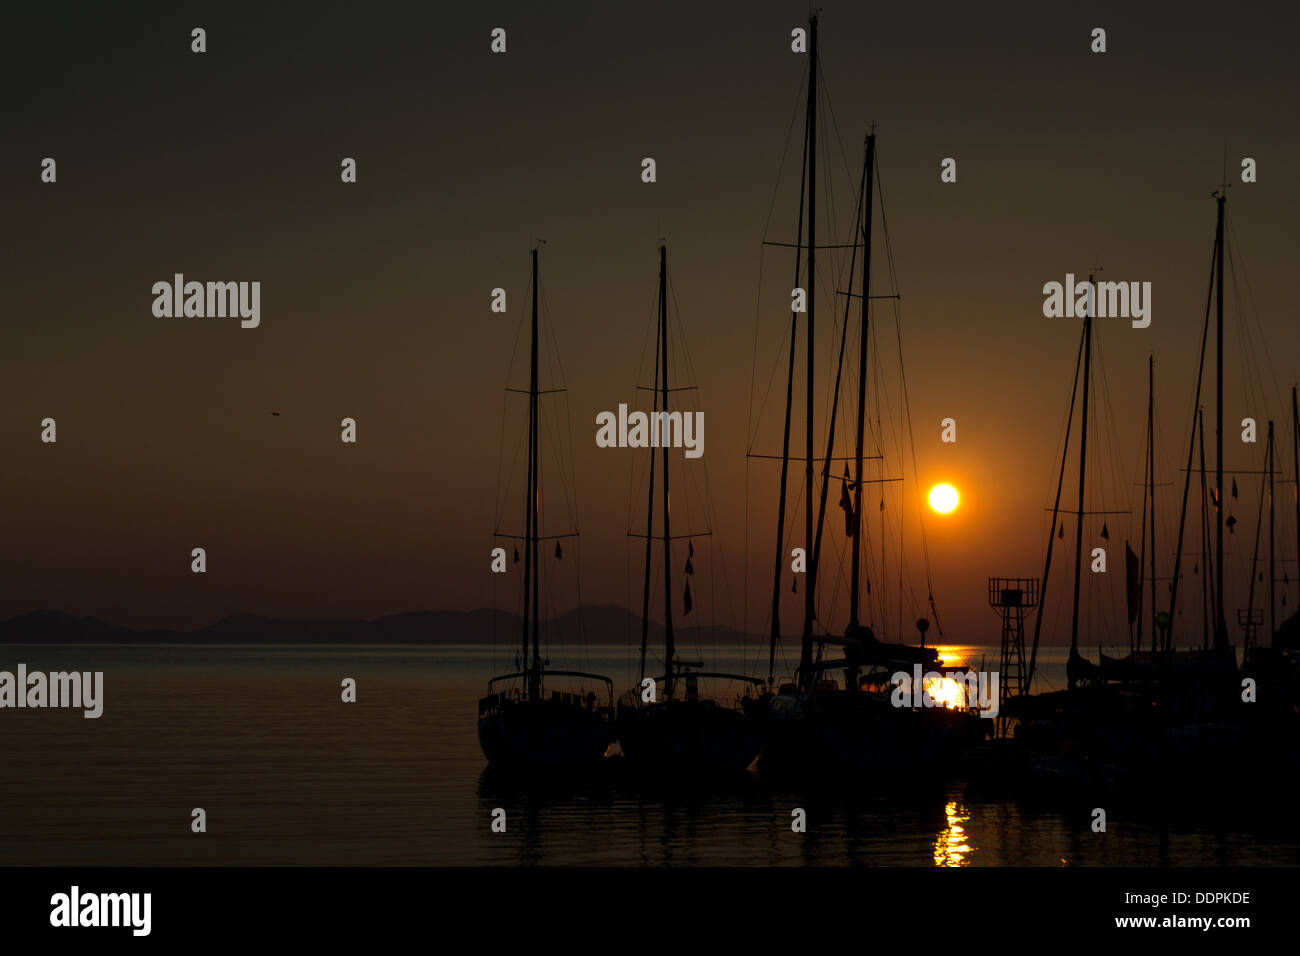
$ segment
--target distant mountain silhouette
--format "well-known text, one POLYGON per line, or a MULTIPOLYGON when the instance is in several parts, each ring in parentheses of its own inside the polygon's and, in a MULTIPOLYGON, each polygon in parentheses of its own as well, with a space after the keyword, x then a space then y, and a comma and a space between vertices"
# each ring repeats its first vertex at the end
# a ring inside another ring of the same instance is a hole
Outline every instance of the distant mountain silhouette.
MULTIPOLYGON (((91 644, 170 643, 182 644, 445 644, 468 643, 505 644, 520 639, 522 622, 518 615, 484 609, 469 611, 420 611, 386 616, 373 620, 351 619, 304 620, 271 618, 257 615, 234 615, 195 631, 136 630, 50 610, 31 612, 0 623, 0 644, 84 643, 91 644)), ((585 605, 543 624, 543 634, 549 643, 575 643, 581 638, 590 644, 623 645, 640 642, 641 617, 617 605, 585 605)), ((674 634, 685 653, 697 645, 732 645, 746 642, 744 635, 728 627, 674 627, 674 634)), ((650 624, 650 646, 660 647, 663 639, 663 626, 650 624)))

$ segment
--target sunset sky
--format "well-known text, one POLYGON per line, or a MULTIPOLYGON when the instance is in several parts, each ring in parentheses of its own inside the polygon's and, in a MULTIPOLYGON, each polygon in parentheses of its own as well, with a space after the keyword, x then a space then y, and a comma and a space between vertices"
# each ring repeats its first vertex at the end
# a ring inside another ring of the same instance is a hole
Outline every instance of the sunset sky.
MULTIPOLYGON (((584 602, 639 605, 640 560, 627 539, 635 451, 595 447, 595 414, 644 401, 643 342, 652 317, 661 236, 707 424, 705 458, 718 522, 702 557, 727 570, 726 623, 762 632, 770 586, 775 466, 746 460, 749 428, 760 428, 753 452, 780 453, 775 405, 750 426, 753 367, 764 384, 789 327, 790 257, 759 242, 793 239, 801 110, 784 175, 777 175, 807 58, 790 52, 789 32, 807 20, 800 3, 647 4, 634 30, 606 4, 447 6, 319 4, 308 19, 256 5, 159 4, 74 14, 19 13, 0 43, 27 107, 8 115, 1 166, 6 305, 1 330, 0 616, 47 607, 133 626, 195 628, 235 612, 300 617, 374 616, 426 608, 514 607, 514 586, 490 580, 505 387, 527 385, 519 355, 509 366, 526 301, 529 249, 541 237, 544 298, 565 374, 577 476, 584 602), (241 330, 238 320, 154 318, 150 287, 178 273, 199 281, 261 281, 261 327, 241 330), (358 444, 339 442, 341 418, 357 419, 358 444), (358 183, 340 183, 341 158, 357 158, 358 183), (190 573, 191 548, 207 548, 208 573, 190 573), (509 313, 489 311, 492 288, 507 288, 509 313), (489 32, 507 29, 507 54, 489 53, 489 32), (207 29, 208 53, 190 53, 192 27, 207 29), (58 444, 39 441, 44 417, 57 419, 58 444), (45 156, 57 159, 58 183, 39 181, 45 156), (658 182, 640 182, 645 156, 656 158, 658 182)), ((1233 253, 1250 282, 1250 349, 1242 348, 1236 290, 1229 280, 1225 416, 1229 466, 1261 469, 1267 418, 1278 419, 1281 477, 1292 480, 1289 389, 1300 373, 1300 333, 1293 287, 1300 250, 1294 6, 1185 4, 1177 19, 1112 2, 1061 12, 1031 2, 941 9, 828 2, 820 16, 826 89, 855 184, 866 126, 877 122, 880 170, 902 300, 903 336, 920 486, 908 459, 884 467, 903 476, 911 544, 918 496, 945 480, 963 496, 955 513, 926 518, 936 597, 949 641, 996 641, 997 621, 985 605, 988 575, 1040 575, 1080 322, 1042 316, 1042 285, 1103 265, 1102 278, 1153 283, 1151 328, 1098 319, 1094 508, 1140 510, 1148 354, 1156 354, 1159 482, 1160 575, 1168 575, 1214 228, 1226 146, 1233 253), (1241 445, 1238 421, 1259 419, 1260 445, 1241 445), (942 418, 957 419, 957 443, 939 443, 942 418), (940 183, 942 158, 958 160, 958 182, 940 183), (1108 53, 1088 51, 1095 26, 1107 29, 1108 53), (1258 183, 1239 181, 1244 156, 1257 159, 1258 183)), ((1280 598, 1297 607, 1294 486, 1278 485, 1280 598)), ((1249 562, 1259 491, 1256 475, 1240 478, 1232 560, 1249 562)), ((1111 585, 1122 589, 1123 539, 1139 536, 1136 518, 1108 518, 1111 585)), ((1053 582, 1067 585, 1074 544, 1068 523, 1053 582)), ((843 544, 838 481, 830 491, 827 524, 843 544)), ((832 306, 819 303, 819 341, 829 350, 832 306)), ((891 313, 881 309, 881 347, 896 354, 891 313)), ((1110 601, 1093 582, 1088 604, 1099 623, 1110 601)), ((1068 640, 1068 621, 1053 609, 1048 640, 1068 640)), ((1199 605, 1199 579, 1185 579, 1189 616, 1199 605)), ((1213 468, 1213 378, 1205 389, 1213 468)), ((1075 479, 1068 470, 1063 506, 1074 507, 1075 479)), ((845 188, 839 238, 854 212, 845 188)), ((1089 518, 1085 554, 1102 524, 1089 518)))

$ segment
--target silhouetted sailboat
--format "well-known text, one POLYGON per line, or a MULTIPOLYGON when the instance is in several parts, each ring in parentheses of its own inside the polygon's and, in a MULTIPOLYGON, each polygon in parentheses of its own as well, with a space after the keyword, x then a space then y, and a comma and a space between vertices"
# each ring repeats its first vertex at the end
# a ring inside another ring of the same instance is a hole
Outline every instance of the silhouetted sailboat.
MULTIPOLYGON (((1207 301, 1168 610, 1157 610, 1153 569, 1152 607, 1155 629, 1150 652, 1131 643, 1130 655, 1118 659, 1099 652, 1098 664, 1088 661, 1080 651, 1080 589, 1092 334, 1092 309, 1085 315, 1080 353, 1083 381, 1074 592, 1067 690, 1008 700, 1008 711, 1020 720, 1016 738, 1036 771, 1045 776, 1073 783, 1190 780, 1211 784, 1224 761, 1251 760, 1259 768, 1295 767, 1299 723, 1295 658, 1279 647, 1253 648, 1250 635, 1264 617, 1246 609, 1239 620, 1247 629, 1246 656, 1271 683, 1268 695, 1251 699, 1228 634, 1225 591, 1224 527, 1231 533, 1236 519, 1225 515, 1223 454, 1225 193, 1216 192, 1217 216, 1210 285, 1216 333, 1216 459, 1213 474, 1207 474, 1201 394, 1212 311, 1207 301), (1194 456, 1199 444, 1202 500, 1197 517, 1204 545, 1192 573, 1201 573, 1204 611, 1202 647, 1175 650, 1174 633, 1194 456)), ((1260 512, 1268 501, 1272 526, 1270 482, 1275 471, 1272 428, 1270 421, 1260 512)), ((1025 694, 1032 679, 1042 619, 1040 607, 1025 694)), ((1252 561, 1249 603, 1253 603, 1256 568, 1252 561)), ((1148 454, 1154 437, 1148 418, 1148 454)), ((1050 539, 1043 591, 1052 551, 1050 539)), ((1148 483, 1154 469, 1148 460, 1148 483)))
POLYGON ((532 249, 532 294, 528 440, 525 508, 522 637, 518 671, 491 678, 487 695, 479 701, 477 732, 482 750, 491 765, 524 769, 565 769, 598 764, 612 740, 612 680, 601 675, 575 671, 549 669, 541 651, 539 601, 541 584, 540 563, 539 466, 540 462, 539 389, 538 252, 532 249), (547 686, 548 678, 565 678, 577 691, 559 691, 547 686))
MULTIPOLYGON (((651 441, 642 616, 641 682, 619 702, 616 725, 620 748, 634 767, 651 768, 656 772, 725 773, 746 770, 760 752, 761 736, 747 708, 755 698, 750 689, 763 687, 762 680, 741 675, 701 670, 703 663, 680 660, 673 630, 673 569, 669 473, 669 436, 673 412, 669 412, 669 340, 666 247, 660 246, 657 340, 655 355, 655 402, 650 433, 659 435, 662 448, 659 454, 651 441), (655 458, 661 458, 660 493, 664 579, 664 673, 658 678, 646 676, 646 656, 649 627, 654 513, 656 509, 655 458), (730 698, 711 698, 702 691, 701 682, 741 682, 743 693, 730 698)), ((687 560, 687 575, 693 575, 693 545, 687 560)), ((686 585, 686 613, 690 613, 689 576, 686 585)))
MULTIPOLYGON (((852 286, 858 247, 863 251, 860 293, 846 292, 845 326, 835 378, 819 502, 814 508, 815 471, 814 422, 816 368, 815 349, 818 239, 816 230, 817 192, 818 20, 814 14, 809 21, 809 64, 800 219, 807 229, 796 244, 796 274, 799 254, 806 252, 806 334, 807 350, 804 479, 805 502, 804 531, 807 553, 800 659, 794 678, 762 698, 756 711, 765 725, 763 768, 791 767, 822 772, 880 776, 904 768, 941 772, 948 757, 982 738, 987 727, 963 702, 954 706, 925 706, 922 687, 915 687, 911 704, 900 704, 893 676, 898 673, 941 674, 944 669, 936 648, 924 646, 929 620, 919 621, 921 645, 881 641, 861 614, 865 521, 862 512, 866 430, 872 213, 875 178, 876 137, 874 131, 867 136, 849 279, 852 286), (842 634, 816 631, 819 572, 827 494, 832 475, 836 421, 852 297, 860 301, 856 434, 851 502, 847 474, 842 496, 851 553, 849 621, 842 634), (827 648, 838 648, 839 656, 825 657, 827 648)), ((775 681, 775 655, 780 636, 781 581, 785 559, 784 535, 798 312, 792 316, 770 638, 770 681, 775 681)))

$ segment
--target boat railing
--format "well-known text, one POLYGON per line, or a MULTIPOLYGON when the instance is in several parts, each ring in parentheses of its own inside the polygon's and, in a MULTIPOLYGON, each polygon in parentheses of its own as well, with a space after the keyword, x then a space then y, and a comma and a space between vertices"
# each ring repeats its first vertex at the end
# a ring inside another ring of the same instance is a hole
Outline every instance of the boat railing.
MULTIPOLYGON (((732 700, 727 700, 715 694, 699 695, 696 699, 710 700, 721 705, 740 706, 742 699, 750 697, 750 687, 759 695, 765 692, 767 684, 765 679, 746 675, 727 672, 703 671, 682 669, 673 671, 672 678, 675 682, 690 679, 706 678, 718 680, 738 681, 746 684, 745 693, 732 700)), ((633 708, 649 704, 642 700, 640 690, 634 687, 623 694, 618 706, 633 708)), ((664 677, 660 676, 655 678, 656 683, 662 683, 664 677)), ((691 698, 675 698, 679 700, 687 700, 691 698)))
MULTIPOLYGON (((611 707, 613 703, 613 680, 605 676, 587 672, 564 670, 548 670, 542 671, 542 677, 572 677, 603 682, 605 686, 605 693, 611 707)), ((493 696, 493 688, 498 682, 534 677, 533 672, 521 671, 497 676, 490 679, 488 684, 489 698, 493 696)))

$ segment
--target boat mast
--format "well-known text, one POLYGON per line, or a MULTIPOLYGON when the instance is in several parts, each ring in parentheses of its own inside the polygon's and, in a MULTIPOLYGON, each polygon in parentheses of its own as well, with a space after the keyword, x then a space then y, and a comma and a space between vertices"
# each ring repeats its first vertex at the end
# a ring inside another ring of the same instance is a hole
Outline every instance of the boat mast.
MULTIPOLYGON (((655 493, 655 454, 651 447, 648 489, 643 597, 640 661, 640 680, 644 680, 649 630, 649 615, 651 579, 653 513, 655 493)), ((658 339, 661 332, 657 321, 656 330, 655 365, 653 399, 653 408, 657 411, 659 376, 659 359, 660 345, 658 339)))
POLYGON ((1052 513, 1052 519, 1047 545, 1040 592, 1039 611, 1036 615, 1030 660, 1021 694, 1028 697, 1036 667, 1036 658, 1040 640, 1043 620, 1042 609, 1046 602, 1062 492, 1074 415, 1075 404, 1078 396, 1078 382, 1084 347, 1084 337, 1081 335, 1072 390, 1057 486, 1052 513))
MULTIPOLYGON (((841 387, 852 294, 848 293, 845 299, 845 316, 838 354, 831 406, 828 422, 826 454, 818 505, 814 543, 811 552, 814 581, 819 571, 823 537, 825 515, 834 453, 836 427, 840 402, 841 387)), ((867 187, 867 165, 864 157, 862 178, 859 191, 859 203, 854 215, 855 225, 861 220, 863 195, 867 187)), ((856 243, 854 243, 854 253, 851 260, 847 284, 851 290, 856 270, 856 243)), ((849 537, 854 535, 849 529, 849 537)))
MULTIPOLYGON (((815 274, 816 160, 817 131, 816 120, 817 94, 817 17, 814 13, 810 18, 809 75, 807 113, 807 209, 808 263, 806 296, 807 318, 807 348, 805 464, 805 548, 813 548, 813 503, 814 465, 813 432, 815 353, 815 312, 816 290, 815 274)), ((799 674, 800 685, 806 689, 811 686, 812 642, 816 564, 813 558, 806 556, 806 580, 799 674)))
MULTIPOLYGON (((1211 296, 1215 283, 1214 278, 1220 249, 1216 238, 1212 254, 1210 274, 1208 283, 1196 388, 1193 406, 1193 419, 1186 466, 1179 525, 1170 593, 1170 623, 1163 636, 1162 644, 1165 651, 1173 647, 1173 630, 1177 605, 1177 598, 1181 577, 1181 567, 1191 478, 1197 442, 1197 426, 1203 414, 1201 399, 1210 320, 1211 296)), ((1202 546, 1201 558, 1208 558, 1208 547, 1202 546)))
POLYGON ((523 649, 524 668, 528 675, 527 695, 530 700, 540 698, 540 652, 538 602, 538 466, 538 418, 539 396, 538 373, 538 251, 535 247, 531 252, 532 268, 531 282, 532 288, 528 455, 526 498, 523 649), (529 641, 530 631, 532 639, 532 660, 529 662, 529 641))
POLYGON ((1295 513, 1297 533, 1297 544, 1298 554, 1300 554, 1300 405, 1297 401, 1297 388, 1293 385, 1292 392, 1293 434, 1293 465, 1296 484, 1295 503, 1295 513))
POLYGON ((1268 477, 1269 529, 1269 619, 1270 647, 1276 630, 1275 611, 1276 607, 1275 598, 1275 521, 1274 498, 1274 473, 1275 469, 1274 422, 1270 419, 1268 437, 1268 477))
POLYGON ((864 441, 866 414, 866 390, 869 319, 868 309, 870 280, 872 210, 875 144, 876 134, 872 132, 867 136, 866 177, 863 196, 864 217, 862 227, 862 238, 864 250, 864 263, 861 288, 861 311, 859 353, 858 410, 855 461, 856 466, 854 500, 854 519, 856 523, 852 537, 850 615, 850 627, 857 627, 860 623, 860 575, 863 525, 862 504, 864 481, 864 441))
MULTIPOLYGON (((1296 487, 1296 553, 1300 555, 1300 406, 1296 402, 1296 385, 1291 385, 1291 451, 1296 487)), ((1269 637, 1270 646, 1277 637, 1277 629, 1269 637)))
MULTIPOLYGON (((793 398, 797 327, 797 313, 792 310, 782 453, 779 489, 769 648, 769 669, 768 686, 773 687, 775 680, 775 651, 780 639, 780 617, 781 583, 785 559, 784 548, 784 533, 787 504, 793 398)), ((801 162, 801 189, 798 210, 798 226, 796 232, 796 259, 793 282, 798 286, 801 261, 804 207, 806 180, 803 174, 807 164, 808 135, 806 127, 810 118, 805 116, 805 132, 801 162)))
POLYGON ((1149 449, 1150 491, 1150 531, 1149 535, 1151 586, 1152 645, 1153 653, 1156 649, 1157 621, 1158 615, 1155 536, 1156 530, 1155 512, 1154 427, 1154 356, 1149 356, 1149 433, 1148 437, 1149 449))
MULTIPOLYGON (((1153 356, 1149 356, 1148 367, 1149 374, 1147 436, 1142 523, 1141 551, 1139 557, 1139 584, 1138 603, 1136 615, 1136 635, 1132 641, 1130 651, 1139 650, 1141 646, 1143 617, 1142 613, 1145 594, 1142 575, 1142 566, 1145 562, 1148 540, 1148 506, 1150 504, 1152 573, 1151 580, 1151 597, 1153 614, 1155 605, 1154 556, 1154 522, 1153 421, 1153 356)), ((1155 630, 1153 621, 1152 634, 1154 652, 1155 630)))
MULTIPOLYGON (((1080 448, 1078 506, 1076 526, 1076 546, 1070 656, 1071 660, 1078 657, 1078 635, 1082 555, 1082 534, 1086 472, 1090 375, 1091 331, 1093 304, 1095 293, 1094 276, 1090 274, 1088 307, 1084 317, 1084 350, 1080 448)), ((1069 681, 1070 690, 1074 688, 1076 682, 1072 677, 1069 681)))
POLYGON ((660 441, 662 449, 663 491, 663 519, 665 630, 665 655, 664 700, 671 700, 673 689, 673 673, 675 650, 672 623, 671 558, 669 485, 668 470, 668 444, 666 432, 668 427, 668 364, 666 266, 666 246, 660 245, 659 334, 661 351, 662 373, 659 377, 661 389, 660 441))
POLYGON ((1202 557, 1207 561, 1207 566, 1202 576, 1203 606, 1203 650, 1209 650, 1211 621, 1216 618, 1213 609, 1212 570, 1209 565, 1211 558, 1209 551, 1210 532, 1209 527, 1209 509, 1213 502, 1207 490, 1204 438, 1204 408, 1200 408, 1199 425, 1200 474, 1202 498, 1199 518, 1201 531, 1202 557))
POLYGON ((1216 194, 1217 206, 1216 243, 1218 250, 1216 288, 1216 489, 1215 600, 1215 651, 1221 651, 1228 646, 1224 611, 1223 512, 1223 362, 1224 236, 1224 208, 1226 197, 1225 191, 1216 194))
POLYGON ((792 314, 783 444, 778 509, 776 544, 776 557, 774 573, 769 651, 769 688, 775 683, 775 650, 780 638, 780 608, 781 580, 784 563, 784 528, 786 511, 789 462, 793 384, 797 322, 796 315, 792 314))

